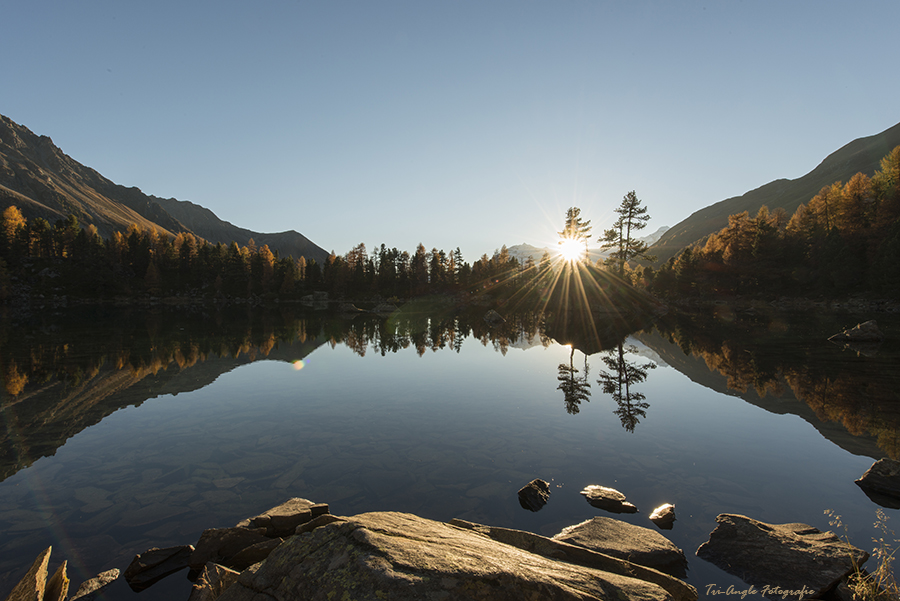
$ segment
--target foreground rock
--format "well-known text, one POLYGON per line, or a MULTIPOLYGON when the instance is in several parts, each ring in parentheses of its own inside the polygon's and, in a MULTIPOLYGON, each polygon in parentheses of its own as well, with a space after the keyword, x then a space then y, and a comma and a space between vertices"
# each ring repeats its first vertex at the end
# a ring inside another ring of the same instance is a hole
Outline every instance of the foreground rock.
POLYGON ((7 598, 7 601, 25 601, 42 600, 46 589, 48 572, 47 569, 52 547, 48 547, 36 558, 28 572, 26 574, 14 588, 7 598))
POLYGON ((536 478, 517 492, 520 504, 523 508, 534 512, 538 511, 546 504, 549 499, 550 493, 549 483, 536 478))
MULTIPOLYGON (((362 514, 325 525, 287 540, 261 564, 243 572, 237 581, 218 598, 222 601, 246 601, 270 598, 281 599, 390 599, 394 601, 410 601, 424 599, 490 599, 494 601, 519 601, 523 599, 586 600, 614 599, 673 600, 672 595, 659 585, 636 577, 551 559, 492 539, 473 530, 453 526, 402 513, 381 512, 362 514)), ((648 569, 636 565, 631 574, 648 569)))
POLYGON ((300 498, 291 498, 283 503, 261 514, 238 523, 235 527, 244 528, 265 528, 265 537, 282 537, 292 535, 298 526, 308 522, 314 518, 329 513, 329 506, 324 503, 314 503, 308 500, 300 498))
POLYGON ((884 507, 895 509, 900 509, 900 462, 888 458, 884 458, 875 462, 856 483, 872 501, 884 507))
POLYGON ((288 536, 293 535, 297 528, 320 516, 328 514, 329 508, 327 504, 314 502, 300 498, 291 498, 283 503, 256 516, 242 521, 232 528, 212 528, 204 531, 188 561, 191 568, 199 571, 208 563, 212 562, 236 570, 242 570, 266 558, 288 536))
POLYGON ((671 574, 682 577, 686 574, 687 561, 683 551, 658 532, 611 518, 600 516, 566 528, 554 536, 553 540, 569 543, 671 574))
MULTIPOLYGON (((39 554, 28 571, 6 598, 6 601, 63 601, 67 599, 70 582, 67 573, 67 561, 63 561, 52 576, 48 577, 48 568, 52 547, 49 547, 39 554)), ((92 594, 119 576, 119 570, 115 569, 104 573, 82 584, 70 601, 80 600, 87 601, 93 598, 92 594)))
POLYGON ((851 573, 868 558, 868 553, 850 545, 830 532, 824 533, 809 525, 797 523, 776 525, 764 523, 741 515, 721 514, 716 519, 718 525, 710 535, 710 539, 699 547, 696 554, 724 570, 761 589, 760 593, 771 598, 783 598, 774 590, 791 591, 809 591, 800 598, 820 595, 834 587, 842 578, 851 573))
POLYGON ((187 601, 214 601, 230 586, 236 582, 239 576, 239 572, 230 569, 213 563, 208 563, 194 584, 190 595, 187 601))
POLYGON ((658 570, 580 546, 522 531, 481 525, 453 518, 451 525, 473 530, 492 539, 541 556, 578 565, 636 578, 657 584, 668 592, 675 600, 690 601, 697 598, 696 589, 680 580, 658 570))
POLYGON ((870 320, 843 331, 828 338, 828 340, 838 342, 871 343, 881 342, 884 338, 883 333, 879 330, 875 320, 870 320))
POLYGON ((622 493, 615 489, 596 485, 588 485, 581 493, 592 506, 614 513, 635 513, 639 510, 631 503, 626 501, 626 496, 622 493))

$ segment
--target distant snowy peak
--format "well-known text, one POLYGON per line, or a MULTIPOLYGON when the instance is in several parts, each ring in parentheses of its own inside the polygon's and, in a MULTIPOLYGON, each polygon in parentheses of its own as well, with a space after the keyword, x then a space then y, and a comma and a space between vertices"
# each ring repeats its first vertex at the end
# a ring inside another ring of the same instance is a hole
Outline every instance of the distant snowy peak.
POLYGON ((662 226, 654 232, 646 236, 639 238, 640 241, 646 242, 648 246, 653 244, 659 240, 670 228, 670 226, 662 226))

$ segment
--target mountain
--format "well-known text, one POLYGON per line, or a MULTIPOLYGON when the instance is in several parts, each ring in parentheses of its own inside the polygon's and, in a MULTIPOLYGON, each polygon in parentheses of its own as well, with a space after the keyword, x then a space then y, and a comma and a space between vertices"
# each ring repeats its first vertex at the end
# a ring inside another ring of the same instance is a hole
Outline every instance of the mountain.
POLYGON ((41 217, 52 223, 73 213, 82 225, 93 224, 102 236, 107 237, 116 231, 125 231, 133 223, 145 229, 155 228, 162 234, 173 236, 181 232, 190 232, 212 243, 217 243, 246 245, 252 237, 258 246, 265 244, 282 256, 307 257, 322 263, 329 254, 301 234, 292 230, 273 234, 253 232, 220 219, 211 211, 193 203, 171 199, 161 199, 144 193, 136 187, 127 188, 112 182, 94 170, 75 161, 55 145, 50 137, 38 135, 0 114, 0 211, 11 205, 16 205, 27 219, 41 217))
POLYGON ((752 218, 764 204, 770 209, 783 208, 790 217, 799 205, 807 202, 818 193, 821 188, 839 181, 845 182, 858 172, 871 176, 879 169, 881 159, 900 143, 900 123, 878 134, 854 140, 826 157, 814 170, 797 179, 778 179, 739 196, 723 200, 694 213, 668 230, 650 250, 660 264, 679 253, 682 249, 727 226, 729 216, 748 211, 752 218))

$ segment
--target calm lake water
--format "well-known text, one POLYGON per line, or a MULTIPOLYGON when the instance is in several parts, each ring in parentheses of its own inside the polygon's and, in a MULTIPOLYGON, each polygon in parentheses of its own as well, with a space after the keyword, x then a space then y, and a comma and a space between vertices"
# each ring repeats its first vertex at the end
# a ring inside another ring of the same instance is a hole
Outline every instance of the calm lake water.
MULTIPOLYGON (((53 545, 52 566, 67 558, 73 588, 102 570, 126 567, 134 555, 149 548, 195 543, 204 528, 230 526, 294 496, 328 504, 338 516, 378 510, 403 511, 442 521, 458 518, 552 536, 563 528, 606 512, 591 507, 578 492, 591 483, 615 487, 641 510, 638 514, 612 516, 655 530, 647 515, 661 503, 675 503, 678 521, 666 535, 689 556, 688 580, 704 599, 707 585, 741 586, 741 581, 693 555, 711 532, 719 513, 737 513, 772 523, 803 522, 828 530, 827 508, 842 516, 852 542, 870 550, 876 506, 854 483, 876 459, 900 451, 900 369, 897 320, 876 316, 890 339, 877 349, 847 350, 826 341, 827 336, 866 318, 848 314, 791 316, 782 313, 722 311, 711 317, 669 315, 637 331, 591 344, 561 345, 539 317, 509 315, 505 324, 491 328, 481 318, 485 309, 458 316, 428 306, 389 317, 327 317, 320 314, 239 310, 179 312, 72 311, 0 330, 0 369, 3 377, 0 479, 0 597, 5 596, 42 548, 53 545), (515 492, 536 477, 552 483, 549 503, 537 513, 521 508, 515 492), (631 374, 628 389, 617 387, 621 374, 631 374)), ((136 595, 121 581, 110 589, 107 599, 187 599, 190 586, 183 571, 136 595)))

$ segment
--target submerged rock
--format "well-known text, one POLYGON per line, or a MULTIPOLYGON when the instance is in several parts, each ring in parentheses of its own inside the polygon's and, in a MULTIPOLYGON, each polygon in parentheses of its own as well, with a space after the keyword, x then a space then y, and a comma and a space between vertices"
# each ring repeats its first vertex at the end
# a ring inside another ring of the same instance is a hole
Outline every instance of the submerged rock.
POLYGON ((614 513, 637 513, 638 509, 632 504, 626 501, 626 496, 622 493, 615 489, 596 485, 590 485, 580 492, 592 506, 614 513))
POLYGON ((649 515, 649 519, 655 523, 660 529, 672 529, 673 525, 676 520, 674 504, 667 503, 658 507, 649 515))
POLYGON ((875 320, 869 320, 832 336, 827 340, 839 342, 858 342, 867 343, 880 342, 884 339, 884 335, 878 328, 875 320))
POLYGON ((900 509, 900 462, 887 458, 882 458, 877 461, 855 482, 872 501, 884 507, 895 509, 900 509))
POLYGON ((741 515, 721 514, 716 519, 717 525, 710 535, 709 540, 701 545, 696 552, 697 556, 740 578, 748 584, 761 588, 760 593, 770 598, 783 598, 776 590, 806 592, 797 598, 818 596, 834 587, 841 579, 867 560, 868 553, 852 546, 829 531, 824 533, 809 525, 797 523, 783 524, 767 524, 741 515))
POLYGON ((637 564, 652 568, 677 576, 684 577, 687 564, 683 551, 658 532, 611 518, 599 516, 576 525, 570 526, 553 536, 553 540, 560 541, 583 547, 637 564))
MULTIPOLYGON (((490 599, 494 601, 519 601, 523 599, 585 600, 616 599, 668 600, 674 597, 659 585, 639 578, 555 560, 494 540, 477 532, 403 513, 375 512, 350 517, 290 538, 270 555, 266 561, 242 573, 237 581, 219 597, 219 601, 241 601, 266 598, 390 599, 394 601, 417 601, 421 599, 490 599)), ((693 595, 679 600, 696 599, 696 591, 684 584, 693 595)))
POLYGON ((550 494, 549 483, 540 479, 535 479, 518 491, 518 496, 520 504, 523 508, 534 512, 538 511, 548 502, 550 494))

